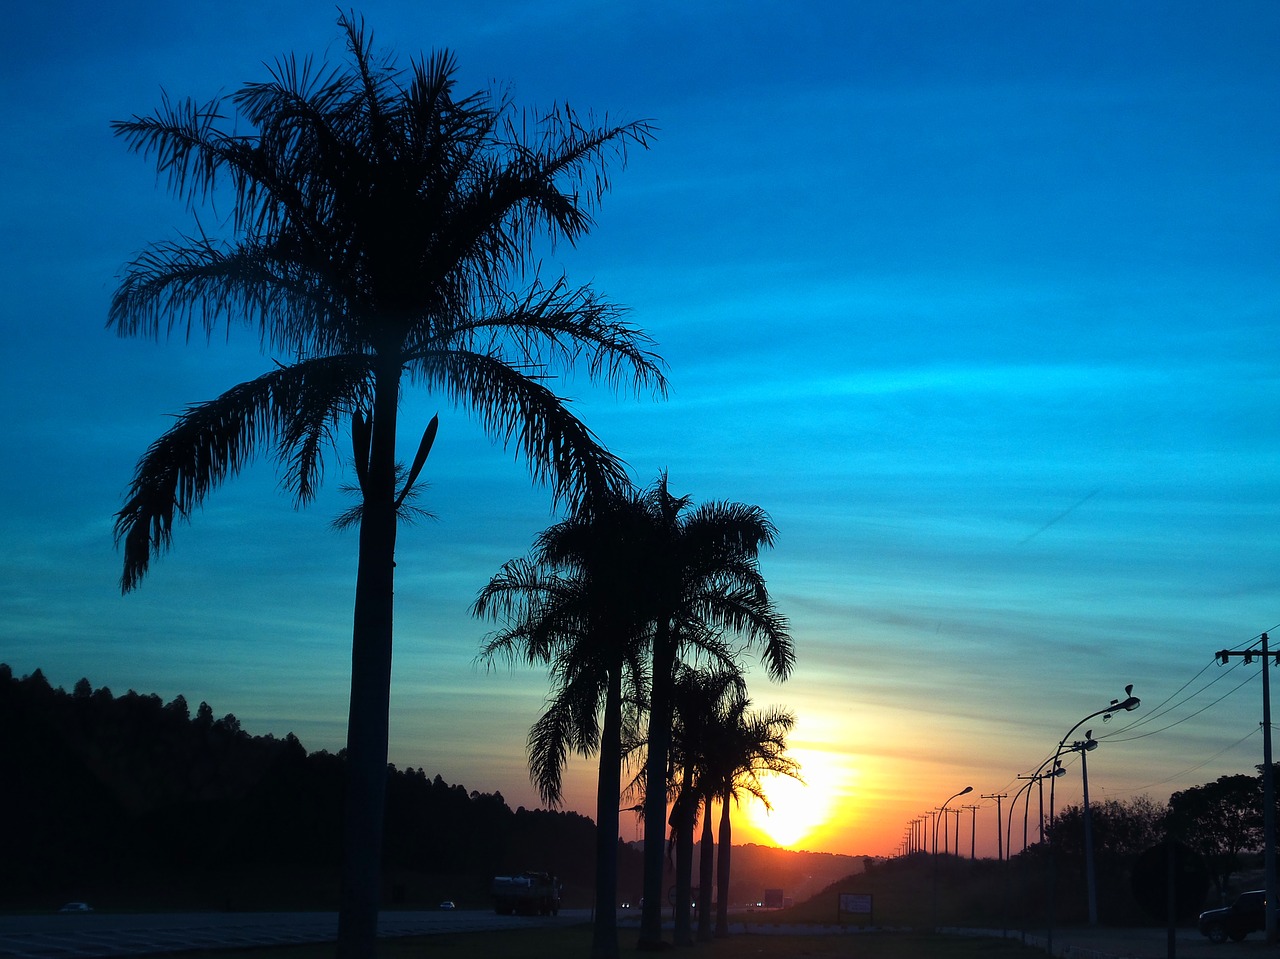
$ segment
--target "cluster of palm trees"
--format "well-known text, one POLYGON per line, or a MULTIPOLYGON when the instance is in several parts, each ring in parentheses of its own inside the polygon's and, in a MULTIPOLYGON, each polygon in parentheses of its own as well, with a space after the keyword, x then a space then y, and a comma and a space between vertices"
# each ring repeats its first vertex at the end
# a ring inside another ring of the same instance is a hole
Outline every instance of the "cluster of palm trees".
POLYGON ((548 666, 552 683, 545 710, 531 728, 527 743, 531 775, 546 803, 560 802, 563 772, 570 754, 598 755, 596 903, 593 956, 617 956, 616 863, 620 803, 640 795, 645 818, 644 895, 640 940, 648 946, 660 943, 664 851, 669 823, 676 862, 676 943, 692 942, 691 909, 694 839, 700 812, 703 828, 698 935, 711 937, 712 803, 721 802, 718 932, 726 933, 731 829, 730 806, 743 789, 764 799, 759 772, 797 774, 796 764, 785 755, 785 736, 794 721, 788 711, 751 711, 741 659, 744 647, 758 647, 770 678, 785 679, 795 657, 785 619, 776 611, 757 563, 760 550, 774 541, 775 529, 759 507, 715 502, 690 510, 689 498, 671 495, 665 474, 648 488, 592 501, 541 534, 527 557, 509 561, 479 593, 474 613, 502 622, 482 648, 481 659, 503 658, 548 666), (622 769, 633 755, 646 757, 624 788, 622 769))
MULTIPOLYGON (((628 146, 647 147, 653 131, 647 122, 612 123, 559 106, 537 114, 516 109, 505 92, 458 95, 453 56, 441 52, 403 68, 377 54, 361 18, 339 17, 350 60, 338 68, 290 56, 276 63, 268 78, 207 102, 167 98, 156 112, 112 124, 131 150, 151 159, 174 195, 214 213, 189 235, 151 245, 126 265, 107 323, 122 337, 212 336, 224 325, 249 327, 273 362, 269 372, 186 408, 140 458, 114 527, 124 557, 121 591, 132 591, 171 542, 176 521, 188 519, 211 491, 264 452, 274 457, 299 507, 313 501, 336 437, 349 431, 358 505, 338 523, 358 527, 339 953, 345 959, 375 955, 386 781, 396 536, 439 425, 429 423, 408 470, 397 459, 399 403, 407 386, 423 388, 474 417, 497 444, 522 452, 532 473, 579 522, 600 522, 632 488, 622 465, 550 387, 555 376, 576 368, 614 389, 665 395, 664 365, 646 336, 590 288, 539 276, 540 243, 583 238, 609 182, 609 165, 625 163, 628 146)), ((564 713, 549 712, 537 727, 540 785, 555 775, 557 750, 582 749, 593 729, 580 703, 586 686, 606 677, 610 685, 601 741, 633 736, 646 689, 649 717, 674 715, 667 678, 684 651, 716 648, 718 630, 731 629, 764 644, 771 674, 785 676, 792 659, 780 618, 753 619, 749 591, 711 599, 684 591, 681 568, 667 563, 654 581, 666 605, 664 618, 633 610, 654 625, 646 648, 594 649, 605 635, 641 633, 601 607, 563 634, 584 637, 580 650, 555 640, 556 691, 564 713)), ((669 727, 649 722, 649 781, 665 783, 669 727)), ((647 793, 646 832, 664 825, 663 789, 647 793)), ((681 530, 682 501, 665 498, 669 531, 681 530)), ((745 563, 750 541, 722 558, 745 563)), ((726 583, 747 568, 730 566, 726 583)))

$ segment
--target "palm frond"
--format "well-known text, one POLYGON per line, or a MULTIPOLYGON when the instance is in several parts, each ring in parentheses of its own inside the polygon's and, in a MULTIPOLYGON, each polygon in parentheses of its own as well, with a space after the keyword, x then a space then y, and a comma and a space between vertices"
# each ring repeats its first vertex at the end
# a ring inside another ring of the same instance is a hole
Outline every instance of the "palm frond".
POLYGON ((559 805, 562 795, 562 774, 568 758, 572 736, 571 723, 566 703, 553 702, 531 727, 526 745, 531 781, 536 787, 542 800, 548 805, 554 807, 559 805))
POLYGON ((339 415, 347 400, 363 388, 366 373, 358 359, 338 356, 277 369, 233 388, 217 398, 188 408, 171 428, 155 441, 138 463, 124 507, 116 514, 115 535, 124 552, 123 593, 136 587, 149 568, 150 559, 170 547, 175 517, 188 517, 211 490, 236 473, 267 444, 298 445, 287 481, 302 502, 314 489, 323 467, 317 448, 311 441, 317 431, 324 432, 326 422, 339 415), (347 392, 331 392, 338 381, 347 392), (308 425, 300 429, 297 422, 301 416, 308 425))
POLYGON ((580 676, 559 685, 553 690, 546 709, 529 731, 527 746, 531 779, 537 787, 541 798, 550 805, 558 805, 561 798, 562 775, 570 751, 588 758, 595 754, 599 747, 598 703, 600 698, 594 677, 580 676))
POLYGON ((159 175, 166 176, 170 191, 189 202, 208 199, 217 184, 219 172, 243 159, 246 146, 245 139, 225 133, 218 124, 225 119, 220 98, 201 103, 191 98, 173 101, 163 92, 161 105, 153 116, 135 116, 129 120, 113 121, 111 125, 113 132, 124 139, 129 149, 145 158, 153 158, 159 175))
POLYGON ((549 484, 554 502, 578 503, 608 497, 629 484, 623 464, 597 440, 594 434, 570 412, 566 403, 545 386, 491 356, 452 350, 436 357, 419 374, 429 387, 443 391, 454 404, 474 411, 486 433, 505 448, 514 445, 524 457, 536 482, 549 484))
MULTIPOLYGON (((625 311, 601 299, 589 286, 571 288, 563 277, 547 288, 535 281, 522 295, 504 294, 492 307, 468 315, 447 330, 450 341, 484 353, 506 357, 511 364, 522 369, 543 371, 549 376, 575 369, 578 360, 585 360, 585 371, 589 379, 614 389, 625 388, 638 395, 647 389, 657 396, 666 396, 665 362, 651 349, 652 340, 642 331, 620 320, 625 311)), ((418 349, 426 357, 439 347, 436 330, 419 347, 411 337, 406 349, 411 357, 418 349)))
POLYGON ((347 312, 345 300, 334 300, 335 288, 301 272, 296 256, 283 255, 277 247, 248 240, 231 247, 203 235, 152 245, 127 265, 122 282, 111 298, 107 325, 122 336, 144 336, 153 340, 181 329, 188 341, 198 328, 208 341, 221 323, 258 323, 263 349, 279 349, 294 353, 348 351, 353 345, 336 319, 347 312))
MULTIPOLYGON (((425 489, 424 485, 407 489, 396 498, 395 509, 397 520, 406 525, 414 525, 424 520, 434 520, 439 518, 435 514, 413 502, 425 489)), ((338 488, 342 493, 357 498, 357 502, 337 515, 330 523, 332 529, 341 532, 359 527, 365 513, 364 490, 360 485, 344 484, 338 488)), ((397 463, 395 470, 398 485, 407 472, 402 463, 397 463)))
POLYGON ((511 167, 494 192, 495 203, 514 207, 519 203, 528 222, 561 234, 572 242, 592 225, 590 211, 609 189, 609 160, 615 160, 625 167, 629 146, 647 147, 656 131, 650 120, 611 125, 606 117, 599 124, 591 114, 581 115, 563 104, 535 116, 528 111, 506 117, 504 146, 522 162, 511 167), (558 181, 566 184, 563 190, 556 187, 558 181))

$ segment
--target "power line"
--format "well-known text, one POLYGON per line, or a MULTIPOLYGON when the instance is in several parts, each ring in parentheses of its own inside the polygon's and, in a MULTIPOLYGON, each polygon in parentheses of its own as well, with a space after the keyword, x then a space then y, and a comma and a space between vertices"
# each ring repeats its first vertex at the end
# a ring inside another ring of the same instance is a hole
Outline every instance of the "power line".
POLYGON ((1214 760, 1235 748, 1260 732, 1262 728, 1260 724, 1239 739, 1219 750, 1201 762, 1178 772, 1162 780, 1135 787, 1130 787, 1125 791, 1134 792, 1141 791, 1177 780, 1207 765, 1214 760))
POLYGON ((1221 696, 1192 713, 1184 717, 1159 728, 1135 735, 1117 739, 1118 734, 1125 732, 1137 725, 1136 723, 1105 738, 1118 743, 1129 742, 1148 737, 1168 730, 1201 714, 1224 700, 1254 679, 1254 674, 1250 673, 1246 678, 1221 696))
POLYGON ((1214 679, 1197 689, 1185 698, 1171 704, 1172 700, 1201 676, 1212 666, 1216 665, 1217 661, 1215 657, 1207 662, 1197 673, 1152 710, 1145 713, 1117 733, 1152 723, 1156 719, 1186 704, 1217 683, 1224 679, 1229 672, 1238 666, 1234 665, 1229 669, 1219 673, 1214 679))
MULTIPOLYGON (((1152 710, 1124 726, 1097 737, 1099 741, 1107 741, 1121 743, 1149 737, 1173 728, 1201 714, 1226 699, 1252 681, 1256 674, 1251 670, 1245 679, 1206 705, 1181 718, 1154 729, 1131 735, 1125 735, 1185 706, 1226 678, 1231 671, 1238 668, 1240 664, 1233 664, 1206 683, 1196 688, 1186 696, 1177 698, 1198 680, 1219 658, 1215 656, 1152 710)), ((1251 731, 1242 739, 1218 751, 1201 762, 1165 780, 1150 785, 1160 785, 1203 767, 1248 738, 1255 731, 1251 731)), ((1236 649, 1247 649, 1258 644, 1266 630, 1237 645, 1236 649)), ((1040 769, 1050 760, 1047 756, 1036 768, 1040 769)), ((1013 780, 1003 788, 1010 788, 1013 780)), ((1280 629, 1280 623, 1271 630, 1280 629)))

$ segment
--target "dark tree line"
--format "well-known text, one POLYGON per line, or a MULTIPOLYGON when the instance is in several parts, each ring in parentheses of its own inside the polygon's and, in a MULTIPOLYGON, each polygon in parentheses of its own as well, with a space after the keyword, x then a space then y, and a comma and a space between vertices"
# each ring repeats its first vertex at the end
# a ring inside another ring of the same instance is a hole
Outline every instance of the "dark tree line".
MULTIPOLYGON (((1194 873, 1194 893, 1186 898, 1185 911, 1192 916, 1202 908, 1228 901, 1235 895, 1260 883, 1252 870, 1259 866, 1263 846, 1263 778, 1259 775, 1235 774, 1172 793, 1166 806, 1143 796, 1123 801, 1109 800, 1091 805, 1094 867, 1100 915, 1126 901, 1128 888, 1142 885, 1144 858, 1162 883, 1165 866, 1165 843, 1171 839, 1179 846, 1179 872, 1189 876, 1194 873)), ((1067 891, 1084 887, 1086 876, 1083 810, 1078 804, 1065 807, 1048 828, 1048 839, 1060 867, 1059 877, 1067 891)), ((1152 899, 1163 910, 1163 892, 1158 889, 1152 899)), ((1027 851, 1033 855, 1043 853, 1034 845, 1027 851)), ((1072 901, 1078 907, 1084 901, 1077 895, 1072 901)))
MULTIPOLYGON (((320 751, 308 753, 296 737, 250 736, 232 714, 217 718, 206 702, 192 711, 182 695, 165 704, 157 695, 128 692, 119 696, 82 678, 71 693, 51 686, 39 670, 21 679, 0 663, 0 820, 8 824, 0 882, 0 906, 43 908, 69 898, 93 898, 103 905, 134 906, 161 903, 203 908, 337 907, 345 755, 320 751)), ((420 907, 447 897, 485 906, 490 877, 505 872, 544 868, 564 878, 570 892, 590 886, 593 874, 594 823, 575 813, 509 808, 501 794, 470 791, 419 770, 388 767, 384 876, 385 901, 420 907)), ((637 857, 624 847, 620 867, 638 873, 637 857)))

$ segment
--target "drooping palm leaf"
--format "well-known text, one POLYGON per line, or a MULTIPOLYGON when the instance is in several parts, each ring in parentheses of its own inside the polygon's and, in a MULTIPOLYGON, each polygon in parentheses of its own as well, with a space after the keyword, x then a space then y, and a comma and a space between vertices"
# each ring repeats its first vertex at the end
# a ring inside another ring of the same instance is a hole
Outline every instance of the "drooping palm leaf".
POLYGON ((120 585, 125 593, 134 588, 149 567, 150 558, 169 548, 175 518, 188 518, 212 489, 244 467, 264 448, 276 447, 289 464, 285 480, 300 505, 310 501, 323 468, 320 448, 329 428, 368 390, 368 372, 362 357, 338 356, 312 360, 277 369, 235 387, 215 399, 186 409, 168 431, 155 441, 138 463, 125 505, 116 515, 115 534, 126 556, 120 585))

